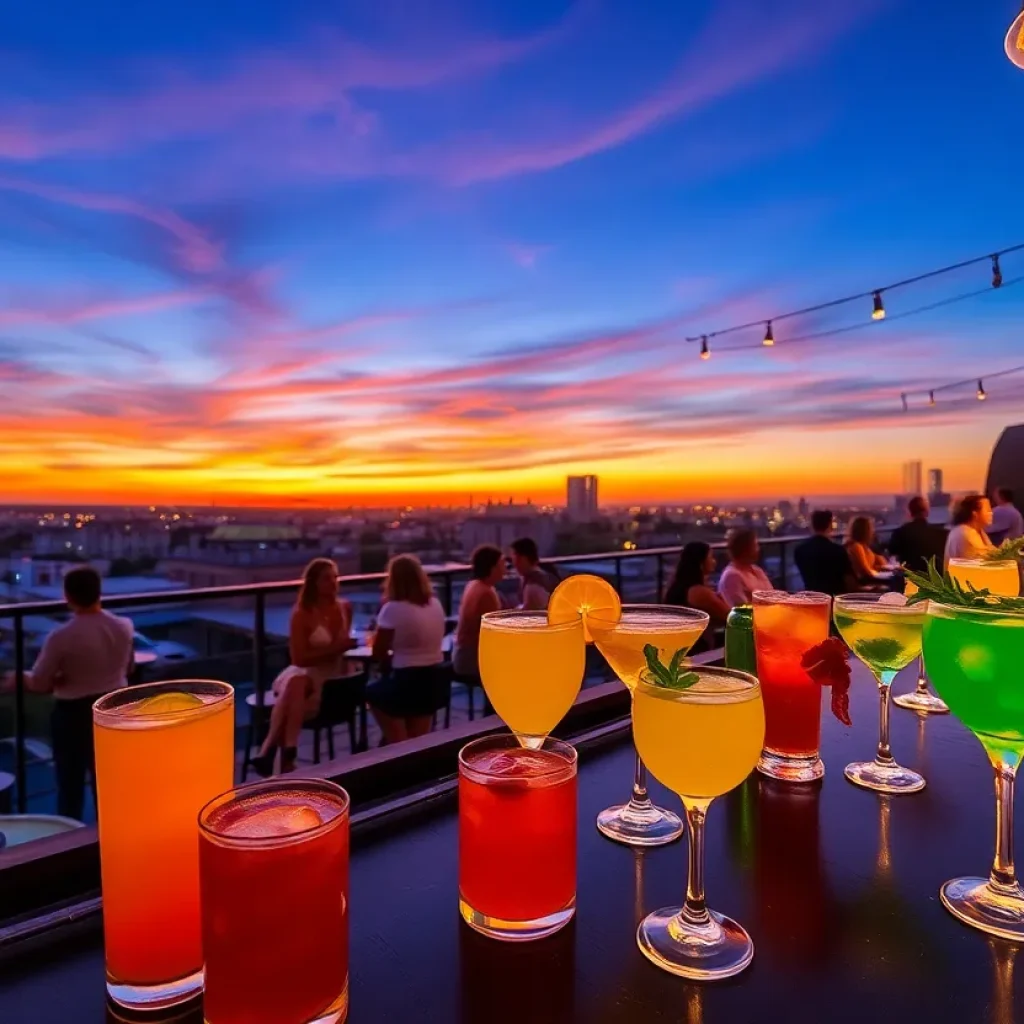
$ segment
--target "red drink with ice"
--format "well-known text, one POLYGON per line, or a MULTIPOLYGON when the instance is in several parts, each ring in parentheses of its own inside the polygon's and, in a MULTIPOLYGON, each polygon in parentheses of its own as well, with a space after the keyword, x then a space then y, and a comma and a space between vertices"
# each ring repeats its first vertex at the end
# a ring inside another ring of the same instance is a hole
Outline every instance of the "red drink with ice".
POLYGON ((571 746, 548 738, 540 750, 523 749, 512 736, 484 738, 466 746, 460 754, 459 805, 460 862, 460 909, 465 920, 480 932, 503 939, 530 939, 549 934, 565 925, 574 914, 576 883, 576 753, 571 746))
POLYGON ((829 638, 831 599, 828 595, 812 592, 789 594, 778 591, 757 591, 753 599, 754 635, 758 677, 761 684, 766 720, 765 747, 757 770, 771 777, 792 781, 810 781, 823 775, 824 769, 819 756, 821 720, 822 685, 811 677, 801 664, 804 654, 829 638))
POLYGON ((346 1019, 348 1003, 348 923, 349 799, 343 788, 316 779, 261 784, 229 792, 209 803, 200 814, 200 871, 204 957, 206 967, 204 1016, 208 1024, 336 1024, 346 1019))

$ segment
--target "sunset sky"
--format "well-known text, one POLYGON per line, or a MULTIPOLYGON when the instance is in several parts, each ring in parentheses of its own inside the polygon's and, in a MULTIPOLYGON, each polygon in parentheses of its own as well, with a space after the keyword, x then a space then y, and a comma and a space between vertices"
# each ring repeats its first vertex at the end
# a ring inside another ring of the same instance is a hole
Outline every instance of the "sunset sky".
POLYGON ((944 468, 950 489, 979 487, 999 429, 1024 419, 1024 373, 991 381, 983 404, 970 386, 901 412, 900 394, 1023 364, 1024 252, 1004 257, 1002 289, 993 291, 987 264, 885 296, 889 319, 872 324, 869 301, 777 325, 774 349, 760 348, 762 328, 721 339, 706 363, 686 338, 873 287, 1024 241, 1020 196, 1024 78, 1001 51, 1014 4, 905 0, 456 0, 182 1, 173 5, 57 1, 21 7, 0 44, 0 501, 359 502, 562 497, 566 473, 598 472, 604 501, 893 493, 907 458, 944 468), (850 325, 836 337, 786 344, 788 338, 850 325), (920 315, 897 315, 972 292, 979 293, 920 315))

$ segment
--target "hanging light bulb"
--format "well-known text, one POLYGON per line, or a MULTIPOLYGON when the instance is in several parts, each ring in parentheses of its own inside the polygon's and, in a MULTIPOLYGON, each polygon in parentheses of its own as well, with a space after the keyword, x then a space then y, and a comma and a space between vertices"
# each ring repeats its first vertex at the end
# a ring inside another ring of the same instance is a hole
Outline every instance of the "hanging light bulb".
POLYGON ((700 356, 701 360, 708 360, 710 357, 710 352, 706 335, 702 337, 700 356))
POLYGON ((934 395, 934 391, 929 391, 929 406, 935 406, 936 403, 934 395))
POLYGON ((768 321, 766 324, 766 330, 763 342, 763 346, 770 347, 774 345, 775 343, 773 332, 772 322, 768 321))
POLYGON ((992 256, 992 287, 997 288, 1001 287, 1003 283, 1003 277, 999 261, 999 256, 996 254, 992 256))
POLYGON ((987 399, 987 395, 984 389, 982 380, 978 379, 977 398, 979 401, 983 401, 987 399))
POLYGON ((1005 52, 1010 61, 1019 68, 1024 69, 1024 8, 1010 26, 1005 39, 1005 52))
POLYGON ((901 400, 903 411, 907 413, 908 409, 907 397, 906 393, 901 393, 901 400))
POLYGON ((873 300, 873 306, 872 319, 877 320, 881 320, 885 318, 886 314, 885 308, 883 303, 881 291, 874 291, 873 300))

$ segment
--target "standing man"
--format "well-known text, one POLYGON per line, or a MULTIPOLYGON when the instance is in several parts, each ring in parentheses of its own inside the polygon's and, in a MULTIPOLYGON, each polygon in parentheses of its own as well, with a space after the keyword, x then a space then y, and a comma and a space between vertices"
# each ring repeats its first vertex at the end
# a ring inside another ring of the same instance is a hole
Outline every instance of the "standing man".
POLYGON ((1008 488, 1000 487, 995 490, 993 494, 992 522, 987 532, 993 543, 998 546, 1005 541, 1018 539, 1024 535, 1024 518, 1019 510, 1015 507, 1013 491, 1008 488))
POLYGON ((531 538, 520 538, 511 544, 511 557, 514 567, 520 578, 519 607, 526 610, 543 610, 547 608, 550 595, 558 584, 557 577, 540 566, 539 552, 536 542, 531 538))
POLYGON ((930 507, 927 499, 921 496, 911 497, 908 506, 909 521, 894 530, 888 545, 889 552, 907 569, 919 573, 926 572, 929 559, 934 558, 937 566, 941 566, 946 542, 946 530, 941 526, 929 522, 930 507))
MULTIPOLYGON (((86 774, 90 776, 95 800, 95 777, 92 706, 99 696, 126 685, 133 663, 134 626, 131 621, 101 609, 101 578, 93 567, 71 569, 64 577, 64 593, 73 617, 48 635, 32 670, 24 676, 25 688, 36 693, 52 693, 54 700, 51 723, 53 752, 57 781, 59 815, 79 820, 83 817, 86 774)), ((13 673, 8 676, 6 689, 14 685, 13 673)))

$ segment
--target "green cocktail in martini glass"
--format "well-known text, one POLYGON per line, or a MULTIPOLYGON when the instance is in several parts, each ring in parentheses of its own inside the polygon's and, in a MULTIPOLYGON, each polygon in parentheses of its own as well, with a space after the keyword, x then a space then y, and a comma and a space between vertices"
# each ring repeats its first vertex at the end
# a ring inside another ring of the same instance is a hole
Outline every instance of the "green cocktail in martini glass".
POLYGON ((902 595, 846 594, 835 598, 832 617, 843 639, 857 657, 872 671, 878 685, 880 697, 879 741, 875 761, 851 763, 845 770, 846 777, 857 785, 883 793, 900 794, 917 792, 925 787, 925 780, 920 774, 898 764, 891 754, 889 738, 890 691, 893 680, 900 671, 920 656, 925 613, 923 605, 908 605, 902 595))
POLYGON ((989 878, 971 877, 954 879, 941 886, 940 897, 947 909, 963 922, 987 932, 1018 942, 1024 941, 1024 893, 1016 879, 1013 856, 1013 800, 1015 776, 1024 752, 1024 604, 1009 605, 993 602, 987 607, 944 604, 931 600, 924 628, 924 655, 933 684, 952 711, 980 740, 994 768, 997 806, 996 852, 989 878))

